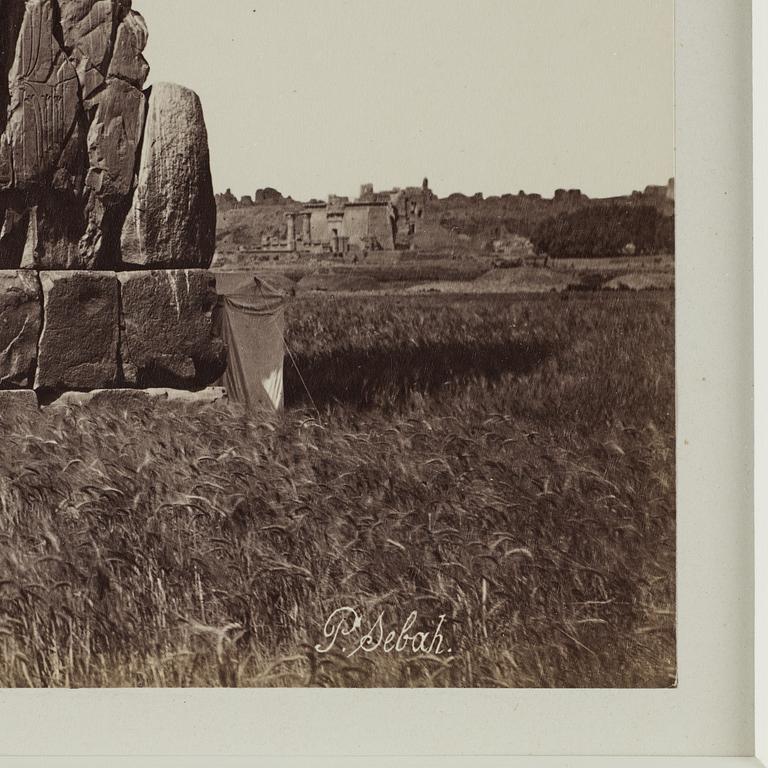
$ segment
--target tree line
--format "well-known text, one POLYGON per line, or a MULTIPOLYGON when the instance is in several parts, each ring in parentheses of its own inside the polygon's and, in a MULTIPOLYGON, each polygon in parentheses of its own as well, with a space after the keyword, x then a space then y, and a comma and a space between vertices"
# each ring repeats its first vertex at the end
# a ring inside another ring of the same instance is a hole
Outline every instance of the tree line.
POLYGON ((645 254, 674 253, 674 216, 665 216, 654 207, 649 205, 626 206, 611 204, 587 206, 571 213, 564 213, 541 221, 534 227, 531 238, 537 252, 547 254, 552 257, 594 257, 620 255, 624 253, 645 254))

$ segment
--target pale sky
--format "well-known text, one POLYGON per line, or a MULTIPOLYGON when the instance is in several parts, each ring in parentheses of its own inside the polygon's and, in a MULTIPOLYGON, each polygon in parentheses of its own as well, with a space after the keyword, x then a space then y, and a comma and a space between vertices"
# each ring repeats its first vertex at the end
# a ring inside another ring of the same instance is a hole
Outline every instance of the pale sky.
POLYGON ((664 184, 673 173, 673 0, 215 0, 133 0, 134 8, 146 17, 150 42, 145 54, 152 68, 149 82, 173 81, 194 89, 202 99, 208 129, 215 190, 244 195, 269 185, 297 199, 326 198, 329 193, 354 196, 363 182, 373 182, 376 189, 420 184, 425 175, 436 194, 484 192, 485 196, 523 190, 550 196, 556 187, 578 188, 593 197, 627 193, 650 184, 664 184))

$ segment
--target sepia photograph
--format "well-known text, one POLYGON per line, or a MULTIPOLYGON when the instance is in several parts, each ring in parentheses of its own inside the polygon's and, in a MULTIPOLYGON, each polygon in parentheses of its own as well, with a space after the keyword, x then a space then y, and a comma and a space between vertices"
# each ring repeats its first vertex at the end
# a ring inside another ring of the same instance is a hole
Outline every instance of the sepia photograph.
POLYGON ((0 0, 0 688, 536 688, 657 689, 677 687, 674 0, 323 0, 218 0, 0 0))

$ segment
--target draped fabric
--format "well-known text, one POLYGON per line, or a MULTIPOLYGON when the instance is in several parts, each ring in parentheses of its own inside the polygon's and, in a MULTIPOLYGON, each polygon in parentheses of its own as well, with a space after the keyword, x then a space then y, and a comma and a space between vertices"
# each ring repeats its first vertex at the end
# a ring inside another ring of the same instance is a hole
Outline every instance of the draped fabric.
POLYGON ((283 406, 283 377, 285 317, 284 312, 285 295, 259 278, 250 273, 216 272, 216 285, 218 300, 214 318, 215 331, 228 346, 228 360, 227 369, 218 384, 226 389, 230 400, 240 403, 250 410, 266 407, 279 411, 283 406))

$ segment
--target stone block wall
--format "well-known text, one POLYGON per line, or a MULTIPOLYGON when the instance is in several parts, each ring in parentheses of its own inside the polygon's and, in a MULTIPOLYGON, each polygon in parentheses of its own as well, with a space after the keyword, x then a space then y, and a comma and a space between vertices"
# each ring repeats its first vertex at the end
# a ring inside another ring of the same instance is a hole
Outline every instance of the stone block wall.
POLYGON ((215 279, 208 270, 163 270, 120 272, 74 270, 46 271, 0 271, 0 390, 33 389, 47 397, 67 391, 85 391, 115 388, 155 388, 199 389, 215 383, 226 367, 226 347, 213 331, 213 311, 216 302, 215 279))
MULTIPOLYGON (((216 212, 205 123, 199 97, 184 87, 166 83, 144 89, 149 67, 143 55, 149 31, 130 0, 0 0, 0 391, 8 393, 32 390, 50 396, 61 392, 160 387, 199 389, 217 380, 226 365, 226 349, 213 333, 215 283, 208 271, 215 249, 216 212)), ((0 403, 24 400, 5 394, 0 403)))

